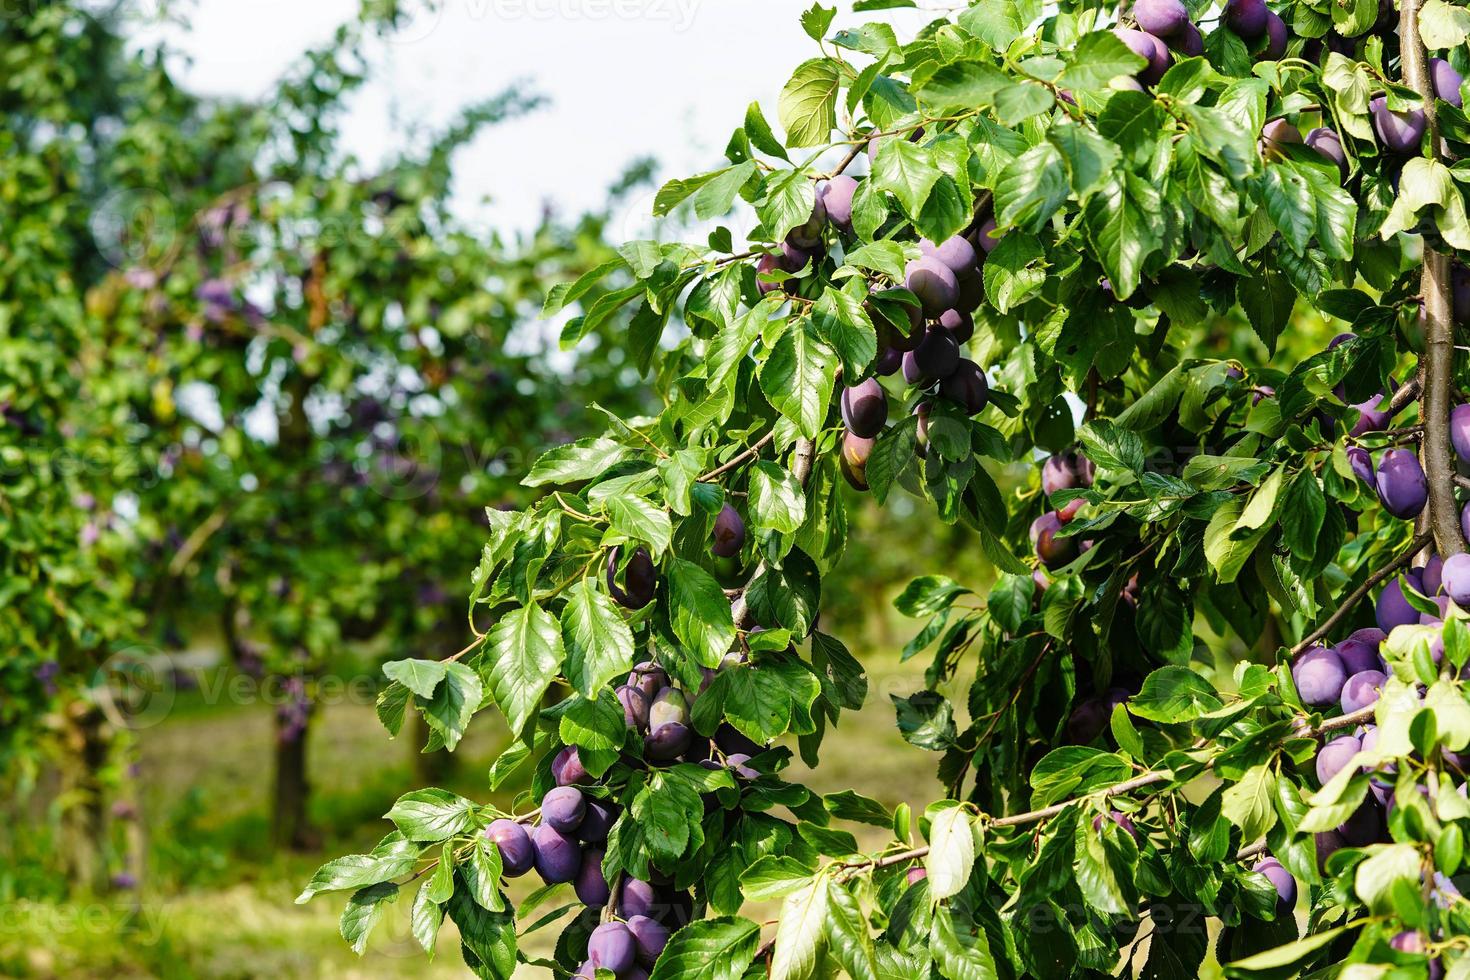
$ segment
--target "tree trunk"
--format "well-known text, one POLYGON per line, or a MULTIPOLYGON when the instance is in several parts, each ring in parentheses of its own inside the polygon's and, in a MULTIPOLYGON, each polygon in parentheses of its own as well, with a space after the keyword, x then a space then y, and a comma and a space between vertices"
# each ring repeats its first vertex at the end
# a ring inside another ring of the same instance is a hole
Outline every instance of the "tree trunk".
POLYGON ((272 838, 276 847, 294 850, 311 850, 317 845, 317 838, 310 825, 308 811, 310 796, 310 786, 307 775, 307 742, 312 716, 309 712, 301 719, 292 719, 286 712, 278 711, 276 715, 275 774, 272 838))
POLYGON ((101 774, 108 760, 109 750, 105 718, 97 706, 77 700, 67 707, 63 737, 61 835, 61 857, 66 873, 74 888, 84 892, 101 893, 107 889, 107 822, 101 774))

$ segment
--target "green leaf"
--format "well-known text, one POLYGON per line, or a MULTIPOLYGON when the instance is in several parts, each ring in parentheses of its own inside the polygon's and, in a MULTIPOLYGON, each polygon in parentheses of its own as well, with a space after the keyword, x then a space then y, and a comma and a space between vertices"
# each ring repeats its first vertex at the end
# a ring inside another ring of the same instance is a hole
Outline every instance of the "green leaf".
POLYGON ((806 61, 798 67, 780 94, 778 105, 778 117, 787 134, 787 145, 791 147, 805 147, 821 145, 827 141, 836 126, 836 108, 841 78, 838 63, 826 58, 817 58, 806 61))
POLYGON ((470 897, 466 889, 459 888, 447 906, 448 914, 459 930, 465 962, 479 975, 497 980, 511 980, 516 964, 517 941, 514 916, 509 912, 496 913, 486 910, 470 897))
POLYGON ((867 920, 856 897, 844 887, 828 879, 827 884, 827 937, 829 953, 843 968, 852 980, 877 980, 878 972, 873 941, 869 932, 867 920))
POLYGON ((655 559, 668 549, 672 535, 672 525, 668 513, 645 498, 630 494, 617 494, 607 498, 604 502, 612 527, 636 541, 648 544, 655 559))
POLYGON ((442 740, 446 749, 452 752, 456 748, 473 716, 484 700, 484 691, 480 677, 473 670, 461 663, 445 662, 446 676, 431 699, 415 699, 426 722, 434 733, 442 740))
POLYGON ((873 163, 872 180, 876 188, 895 195, 911 219, 917 219, 941 174, 929 151, 904 139, 890 138, 882 141, 873 163))
POLYGON ((956 980, 998 980, 999 976, 984 928, 962 927, 956 908, 946 906, 935 910, 930 936, 931 950, 943 976, 956 980))
POLYGON ((437 842, 462 833, 473 825, 477 806, 471 801, 443 789, 429 788, 411 792, 399 798, 384 817, 392 821, 405 838, 412 841, 437 842))
POLYGON ((419 696, 425 698, 432 698, 439 683, 445 678, 447 671, 445 665, 436 661, 422 660, 400 660, 384 663, 383 673, 391 680, 397 681, 419 696))
POLYGON ((820 42, 824 39, 826 32, 830 27, 836 13, 836 8, 822 8, 819 3, 814 3, 812 7, 802 13, 800 20, 804 30, 812 40, 820 42))
POLYGON ((837 353, 847 378, 856 379, 863 375, 877 353, 876 330, 861 301, 854 296, 829 286, 815 305, 812 312, 813 323, 819 335, 837 353))
POLYGON ((555 678, 565 656, 558 623, 537 604, 512 609, 491 629, 488 639, 488 679, 492 695, 505 716, 512 733, 519 735, 537 712, 543 695, 555 678))
POLYGON ((806 520, 806 499, 801 484, 791 472, 769 460, 760 460, 751 467, 748 495, 750 514, 757 526, 784 534, 794 534, 806 520))
POLYGON ((753 963, 760 938, 760 927, 755 923, 740 917, 723 917, 692 922, 681 929, 670 938, 651 975, 650 980, 738 980, 753 963))
POLYGON ((752 102, 746 112, 743 129, 755 148, 767 154, 785 160, 789 160, 786 149, 774 135, 762 111, 758 102, 752 102))
POLYGON ((562 612, 560 624, 562 640, 566 655, 566 675, 574 690, 586 697, 593 697, 614 677, 627 672, 633 666, 634 642, 632 633, 614 601, 599 590, 591 579, 584 579, 569 590, 567 602, 562 612))
POLYGON ((369 934, 382 916, 386 904, 396 900, 400 886, 389 881, 364 887, 352 895, 342 913, 339 925, 341 935, 349 944, 353 951, 360 956, 365 952, 369 934))
MULTIPOLYGON (((995 218, 1000 226, 1035 232, 1045 226, 1068 197, 1070 188, 1068 172, 1058 147, 1048 142, 1038 144, 1007 166, 994 188, 995 218)), ((1006 242, 1022 236, 1011 235, 1006 242)))
POLYGON ((1463 44, 1470 33, 1470 11, 1462 5, 1452 4, 1443 0, 1425 0, 1419 13, 1419 32, 1427 48, 1431 50, 1456 48, 1463 44))
POLYGON ((522 485, 533 487, 554 483, 567 483, 593 479, 632 455, 630 450, 609 437, 582 440, 552 449, 538 457, 522 485))
POLYGON ((1065 164, 1072 192, 1082 200, 1116 169, 1121 156, 1116 144, 1100 136, 1092 129, 1082 124, 1062 123, 1052 127, 1046 138, 1060 153, 1065 164))
POLYGON ((1333 943, 1348 930, 1358 928, 1358 923, 1326 930, 1226 965, 1225 972, 1227 977, 1248 977, 1258 973, 1273 975, 1304 960, 1313 953, 1333 943))
POLYGON ((818 964, 824 946, 828 894, 825 881, 815 881, 810 885, 787 896, 780 910, 770 969, 770 980, 806 980, 818 964))
POLYGON ((958 805, 940 811, 932 818, 929 836, 930 849, 925 861, 930 893, 936 899, 948 898, 959 893, 968 882, 975 859, 975 833, 971 813, 963 807, 958 805))
POLYGON ((736 632, 729 602, 717 581, 700 566, 681 559, 674 559, 667 572, 669 619, 674 633, 701 665, 712 668, 717 667, 734 642, 736 632))
POLYGON ((1089 199, 1085 209, 1085 221, 1089 238, 1110 281, 1114 295, 1121 300, 1127 299, 1138 287, 1144 260, 1161 245, 1155 222, 1164 208, 1157 189, 1141 178, 1129 173, 1105 182, 1089 199))
POLYGON ((431 882, 426 881, 420 886, 412 907, 410 928, 415 939, 432 960, 437 947, 437 941, 444 915, 442 904, 431 901, 429 897, 431 882))
POLYGON ((1019 234, 1005 235, 987 259, 981 271, 986 296, 999 311, 1005 313, 1019 305, 1038 291, 1046 281, 1046 263, 1040 244, 1034 236, 1019 234))
POLYGON ((827 416, 836 376, 836 358, 830 348, 818 338, 809 320, 803 319, 785 331, 775 345, 759 373, 760 387, 774 407, 797 426, 798 430, 809 439, 815 438, 827 416))
POLYGON ((344 856, 328 862, 318 869, 302 893, 296 900, 296 904, 303 904, 321 892, 359 888, 384 882, 412 871, 417 861, 419 849, 411 844, 393 849, 387 853, 367 855, 361 854, 344 856))
POLYGON ((1095 91, 1107 89, 1111 81, 1118 76, 1133 76, 1147 64, 1145 59, 1135 53, 1111 31, 1099 31, 1084 35, 1076 41, 1068 56, 1068 66, 1057 80, 1057 85, 1066 89, 1084 91, 1095 91))
POLYGON ((1277 819, 1273 803, 1277 776, 1274 770, 1266 763, 1251 768, 1235 783, 1226 787, 1221 800, 1221 813, 1230 822, 1241 829, 1243 840, 1254 841, 1265 835, 1277 819))
POLYGON ((1142 470, 1144 462, 1144 450, 1142 441, 1138 435, 1105 419, 1096 419, 1085 424, 1076 432, 1089 458, 1101 468, 1138 472, 1142 470))
POLYGON ((1146 677, 1139 693, 1128 701, 1128 710, 1134 715, 1151 721, 1173 724, 1187 723, 1221 707, 1222 703, 1215 691, 1201 675, 1187 667, 1170 665, 1154 671, 1146 677))
POLYGON ((1354 876, 1354 891, 1373 914, 1389 914, 1393 913, 1392 891, 1398 882, 1409 882, 1417 893, 1420 883, 1421 857, 1412 844, 1396 843, 1383 846, 1357 866, 1354 876))
POLYGON ((1220 581, 1225 583, 1234 582, 1241 569, 1254 552, 1256 546, 1265 535, 1266 528, 1259 529, 1242 537, 1236 537, 1235 533, 1239 519, 1244 509, 1244 500, 1234 499, 1219 506, 1211 518, 1205 532, 1205 555, 1211 566, 1216 569, 1220 581))

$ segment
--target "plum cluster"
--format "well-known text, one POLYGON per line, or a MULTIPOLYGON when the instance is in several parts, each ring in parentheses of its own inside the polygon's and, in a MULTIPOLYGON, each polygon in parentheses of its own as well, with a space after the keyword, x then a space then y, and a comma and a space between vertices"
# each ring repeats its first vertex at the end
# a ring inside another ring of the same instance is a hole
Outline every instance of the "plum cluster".
MULTIPOLYGON (((901 374, 906 384, 921 396, 914 407, 921 446, 927 441, 927 423, 935 398, 941 398, 971 417, 984 410, 989 400, 989 383, 981 366, 961 353, 975 331, 973 314, 985 297, 981 269, 985 256, 1000 243, 993 217, 987 217, 972 230, 937 243, 924 238, 918 242, 919 256, 906 263, 902 285, 917 303, 906 297, 867 302, 865 308, 878 336, 872 376, 844 389, 840 400, 845 429, 839 460, 848 482, 859 490, 867 490, 866 466, 878 438, 889 418, 889 394, 877 378, 901 374)), ((825 254, 824 229, 830 226, 843 234, 851 234, 853 198, 861 184, 857 179, 841 173, 816 187, 813 211, 805 222, 787 234, 778 251, 764 254, 756 264, 758 288, 763 295, 795 280, 778 281, 770 275, 777 272, 795 275, 825 254)), ((869 145, 871 155, 881 140, 869 145)))
MULTIPOLYGON (((484 838, 497 846, 506 878, 520 877, 534 869, 546 885, 571 884, 579 902, 590 910, 605 910, 611 902, 616 917, 593 928, 587 943, 587 959, 576 976, 592 980, 597 969, 610 970, 621 980, 645 980, 672 933, 692 918, 693 900, 690 892, 675 889, 672 880, 623 878, 615 897, 602 867, 608 836, 622 813, 611 788, 597 783, 584 767, 575 745, 561 749, 550 762, 550 776, 555 785, 542 796, 536 825, 498 818, 485 829, 484 838)), ((666 670, 649 660, 635 666, 615 690, 629 735, 642 741, 642 753, 625 753, 623 760, 628 766, 669 765, 681 761, 730 770, 738 779, 749 780, 760 776, 747 763, 764 749, 728 725, 719 726, 712 740, 696 739, 690 718, 691 702, 687 694, 672 684, 666 670)), ((744 655, 731 654, 720 669, 744 662, 744 655)), ((718 671, 706 669, 703 687, 707 687, 718 671)))
MULTIPOLYGON (((1132 17, 1138 28, 1120 26, 1113 31, 1134 53, 1147 62, 1128 83, 1138 91, 1158 83, 1171 65, 1175 53, 1187 57, 1203 56, 1205 52, 1204 38, 1199 29, 1190 19, 1188 7, 1180 0, 1137 0, 1132 9, 1132 17)), ((1268 8, 1264 0, 1228 0, 1222 18, 1223 26, 1247 43, 1261 60, 1277 60, 1285 56, 1290 36, 1287 26, 1282 18, 1268 8)))

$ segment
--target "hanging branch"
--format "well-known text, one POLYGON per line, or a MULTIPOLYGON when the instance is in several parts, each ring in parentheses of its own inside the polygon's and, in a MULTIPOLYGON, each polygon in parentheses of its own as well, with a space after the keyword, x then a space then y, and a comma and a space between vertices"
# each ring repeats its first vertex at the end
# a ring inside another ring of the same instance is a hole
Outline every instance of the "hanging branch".
POLYGON ((1335 611, 1291 650, 1293 656, 1307 649, 1325 636, 1374 588, 1406 565, 1432 541, 1432 535, 1426 531, 1417 535, 1410 547, 1388 564, 1375 571, 1347 596, 1335 611))

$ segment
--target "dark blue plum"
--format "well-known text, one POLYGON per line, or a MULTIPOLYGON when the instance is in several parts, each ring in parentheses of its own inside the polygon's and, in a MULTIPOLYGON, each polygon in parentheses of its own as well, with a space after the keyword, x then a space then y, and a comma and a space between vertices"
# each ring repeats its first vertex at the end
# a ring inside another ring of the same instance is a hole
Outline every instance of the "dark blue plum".
POLYGON ((535 850, 530 837, 522 825, 508 819, 496 819, 484 831, 484 838, 496 845, 500 855, 504 876, 513 878, 525 875, 535 864, 535 850))

